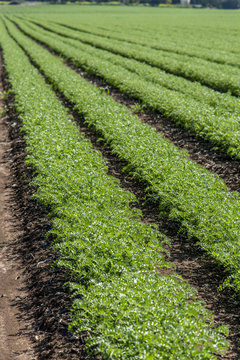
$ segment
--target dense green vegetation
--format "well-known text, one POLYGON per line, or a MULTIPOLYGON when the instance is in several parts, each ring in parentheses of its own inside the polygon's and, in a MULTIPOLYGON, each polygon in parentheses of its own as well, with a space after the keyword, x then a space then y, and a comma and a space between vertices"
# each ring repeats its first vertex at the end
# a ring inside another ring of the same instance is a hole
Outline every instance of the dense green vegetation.
MULTIPOLYGON (((182 76, 193 81, 198 81, 217 90, 225 92, 230 91, 235 95, 240 95, 240 89, 239 85, 240 77, 240 69, 227 65, 219 64, 196 57, 191 57, 173 52, 168 52, 158 49, 151 48, 136 44, 133 47, 131 43, 113 39, 105 39, 100 36, 82 32, 81 33, 69 30, 59 29, 59 28, 50 26, 50 30, 54 30, 62 35, 75 38, 83 42, 94 46, 103 49, 140 61, 167 71, 178 76, 182 76)), ((44 22, 40 23, 49 28, 44 22)))
MULTIPOLYGON (((91 334, 88 341, 89 350, 102 354, 104 358, 119 359, 176 359, 176 354, 179 359, 215 359, 214 354, 226 348, 226 342, 221 333, 227 331, 222 327, 215 330, 211 330, 211 316, 195 298, 195 292, 175 274, 171 275, 161 275, 162 270, 171 267, 163 258, 164 249, 159 240, 159 234, 155 228, 145 225, 139 221, 141 213, 135 209, 131 209, 129 203, 135 200, 133 195, 121 189, 117 181, 106 174, 106 167, 100 153, 94 150, 72 121, 66 110, 38 72, 31 64, 23 52, 7 34, 0 22, 1 36, 0 43, 3 51, 6 68, 15 98, 15 106, 21 120, 27 146, 27 162, 37 171, 33 182, 37 187, 36 198, 51 209, 52 233, 55 239, 55 249, 61 254, 57 265, 65 267, 68 271, 71 282, 70 286, 77 296, 74 304, 72 328, 76 331, 88 330, 91 334)), ((85 90, 82 86, 82 96, 85 90)))
MULTIPOLYGON (((153 82, 156 82, 168 88, 177 90, 185 93, 198 99, 206 101, 214 106, 221 103, 221 106, 225 105, 223 100, 227 101, 226 108, 230 107, 232 111, 240 106, 239 100, 231 96, 222 95, 219 93, 197 83, 185 80, 183 77, 171 75, 171 74, 141 62, 135 60, 130 56, 128 57, 126 53, 122 54, 125 56, 118 55, 111 51, 111 45, 108 40, 103 41, 110 50, 106 52, 103 45, 103 49, 97 46, 86 45, 86 38, 89 39, 84 30, 84 38, 76 31, 71 29, 67 29, 61 26, 57 26, 56 24, 51 24, 38 20, 37 24, 39 24, 45 28, 64 37, 66 37, 65 42, 86 51, 96 57, 102 57, 107 60, 135 72, 153 82), (75 39, 80 41, 73 41, 70 39, 75 39)), ((229 54, 225 53, 220 61, 219 54, 214 53, 219 61, 231 63, 231 60, 229 54)), ((237 54, 233 54, 232 64, 240 64, 239 57, 237 54)), ((42 30, 29 24, 31 28, 31 35, 42 30)), ((127 45, 129 46, 136 43, 138 41, 135 37, 135 41, 128 40, 127 45)), ((109 35, 101 35, 102 37, 107 39, 112 36, 110 32, 109 35)), ((172 55, 171 49, 166 51, 167 57, 172 55)), ((116 52, 119 52, 119 46, 116 47, 116 52)), ((171 46, 176 48, 175 43, 171 46)), ((42 33, 49 35, 46 31, 42 33)), ((150 43, 146 41, 145 46, 150 43)), ((191 46, 187 49, 193 50, 191 46)), ((160 47, 156 45, 155 48, 157 49, 160 47)), ((59 37, 55 37, 55 39, 60 39, 59 37)), ((175 56, 177 51, 175 50, 175 56)))
MULTIPOLYGON (((31 35, 62 55, 66 57, 77 66, 83 67, 86 71, 102 77, 108 82, 133 97, 140 100, 149 107, 158 111, 186 128, 211 141, 215 147, 217 145, 228 153, 235 157, 240 158, 240 138, 239 134, 240 128, 238 111, 239 107, 239 100, 227 94, 225 96, 215 92, 214 96, 207 91, 207 98, 205 95, 205 88, 201 87, 199 92, 195 86, 195 91, 198 92, 198 101, 190 95, 191 91, 185 94, 175 89, 175 81, 172 86, 173 90, 163 86, 160 77, 158 83, 152 82, 138 75, 136 71, 132 72, 120 65, 118 60, 118 65, 113 64, 116 61, 111 58, 107 60, 93 49, 89 51, 86 47, 73 40, 59 37, 33 25, 27 26, 20 21, 17 22, 26 33, 31 35)), ((177 83, 185 83, 180 78, 177 83)), ((134 67, 133 63, 130 67, 134 67)))
POLYGON ((181 223, 183 230, 187 232, 189 238, 194 237, 198 239, 201 246, 221 264, 225 265, 231 273, 227 283, 240 290, 240 288, 239 217, 240 211, 239 194, 228 193, 224 183, 201 167, 190 161, 184 152, 180 151, 166 140, 150 126, 141 123, 139 119, 131 114, 129 110, 106 95, 100 90, 79 76, 76 72, 65 66, 62 59, 52 55, 42 47, 20 33, 15 26, 8 22, 8 29, 29 55, 59 91, 63 93, 66 97, 84 117, 87 122, 95 127, 112 147, 114 152, 121 158, 125 159, 129 164, 128 168, 134 175, 148 184, 148 188, 159 202, 159 210, 161 214, 181 223))
MULTIPOLYGON (((187 55, 204 59, 223 64, 227 64, 235 66, 240 66, 239 56, 235 53, 230 53, 225 50, 220 50, 216 53, 215 49, 207 48, 200 48, 194 44, 187 44, 183 41, 180 43, 173 39, 169 40, 160 38, 158 33, 153 37, 149 37, 148 34, 143 33, 140 38, 138 33, 131 32, 130 34, 126 32, 112 32, 112 29, 95 28, 91 26, 82 26, 77 23, 69 25, 69 24, 63 22, 53 23, 46 23, 44 18, 40 23, 46 26, 52 30, 63 34, 69 37, 75 38, 83 41, 85 37, 82 39, 80 34, 81 32, 94 35, 101 36, 101 38, 120 40, 126 43, 141 45, 157 50, 165 51, 171 53, 167 55, 178 53, 177 54, 187 55), (74 30, 74 32, 64 32, 63 27, 57 27, 56 24, 65 26, 66 28, 74 30)), ((86 39, 90 42, 91 36, 86 39)), ((35 19, 37 24, 40 21, 35 19)))
POLYGON ((186 9, 167 9, 131 7, 105 7, 51 6, 38 6, 37 8, 31 7, 2 7, 0 12, 19 14, 38 20, 60 23, 69 26, 100 35, 106 34, 122 39, 126 40, 137 37, 138 43, 158 44, 161 47, 164 43, 164 47, 173 45, 175 49, 181 50, 193 48, 198 50, 215 52, 215 56, 221 52, 235 53, 239 52, 239 11, 198 10, 186 9))
MULTIPOLYGON (((118 5, 136 6, 140 5, 145 6, 150 6, 157 7, 155 6, 164 7, 181 7, 180 0, 70 0, 72 1, 66 0, 38 0, 39 4, 49 3, 54 4, 60 4, 58 3, 70 5, 74 4, 83 5, 111 5, 120 6, 118 5)), ((240 9, 240 0, 191 0, 191 4, 186 7, 193 7, 197 8, 202 7, 206 7, 224 9, 240 9)), ((7 1, 0 1, 0 5, 11 4, 24 4, 25 2, 24 0, 9 0, 7 1)), ((28 4, 32 2, 36 5, 36 0, 31 0, 26 2, 28 4)), ((187 5, 183 5, 184 9, 187 5)))
POLYGON ((238 295, 240 288, 240 211, 239 192, 229 192, 223 181, 189 159, 188 152, 180 150, 149 125, 144 123, 125 106, 113 100, 107 93, 79 75, 83 71, 98 76, 124 93, 137 100, 139 104, 158 112, 240 161, 240 78, 239 43, 240 25, 237 12, 165 9, 59 6, 3 8, 0 23, 0 39, 5 65, 15 99, 15 108, 21 120, 27 146, 27 162, 36 170, 33 182, 37 186, 36 198, 50 209, 51 230, 54 240, 53 247, 59 255, 57 265, 66 268, 73 299, 71 331, 87 331, 90 335, 87 341, 88 350, 102 355, 105 359, 181 359, 213 359, 226 349, 225 328, 213 329, 212 316, 196 299, 196 292, 179 277, 168 262, 164 244, 169 242, 154 225, 149 226, 141 222, 142 213, 131 206, 136 200, 133 194, 123 190, 117 180, 107 174, 107 166, 100 152, 93 149, 69 114, 66 108, 56 97, 55 92, 61 93, 99 137, 107 142, 113 154, 128 163, 123 170, 140 180, 145 187, 146 198, 158 205, 159 217, 164 221, 168 219, 177 222, 180 234, 184 233, 187 241, 196 241, 215 263, 224 267, 228 277, 223 286, 230 286, 238 295))

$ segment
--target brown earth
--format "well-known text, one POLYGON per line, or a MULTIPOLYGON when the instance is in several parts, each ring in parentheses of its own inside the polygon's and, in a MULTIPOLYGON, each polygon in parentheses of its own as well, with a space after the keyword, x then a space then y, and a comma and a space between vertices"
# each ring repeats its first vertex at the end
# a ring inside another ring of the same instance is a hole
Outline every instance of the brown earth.
MULTIPOLYGON (((22 300, 23 304, 27 294, 25 287, 26 276, 20 260, 15 254, 15 250, 18 245, 18 239, 21 235, 20 224, 19 220, 12 215, 11 208, 13 204, 12 198, 14 193, 13 188, 15 184, 10 185, 9 180, 11 176, 9 164, 11 160, 9 156, 11 149, 11 142, 8 135, 8 128, 6 122, 6 118, 3 113, 4 107, 3 100, 0 98, 0 109, 1 113, 0 118, 0 359, 5 360, 15 359, 22 360, 31 360, 35 359, 32 342, 30 338, 30 334, 32 330, 30 322, 21 320, 21 312, 18 307, 18 302, 22 300)), ((0 83, 0 89, 1 95, 3 90, 0 83)))

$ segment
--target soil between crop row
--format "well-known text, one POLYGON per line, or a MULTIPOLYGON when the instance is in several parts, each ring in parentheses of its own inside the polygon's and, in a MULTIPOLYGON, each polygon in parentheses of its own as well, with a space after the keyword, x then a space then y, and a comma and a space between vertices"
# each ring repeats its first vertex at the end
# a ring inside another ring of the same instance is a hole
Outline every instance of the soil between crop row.
MULTIPOLYGON (((9 137, 7 118, 4 113, 4 103, 2 98, 3 90, 1 80, 0 81, 0 358, 4 360, 16 359, 23 360, 31 360, 35 359, 31 338, 31 324, 27 321, 21 322, 21 312, 18 308, 18 302, 21 298, 23 302, 27 294, 25 287, 25 275, 24 270, 21 266, 21 262, 14 250, 18 247, 18 240, 21 235, 21 229, 19 219, 15 218, 12 213, 12 207, 14 204, 14 184, 11 180, 11 172, 10 168, 12 160, 10 156, 11 148, 11 141, 9 137)), ((0 72, 1 70, 1 60, 0 62, 0 72)))
MULTIPOLYGON (((159 219, 158 205, 146 199, 145 187, 144 184, 132 178, 129 174, 123 173, 122 169, 126 166, 126 162, 113 155, 110 147, 98 139, 103 137, 95 131, 94 127, 90 127, 84 122, 84 118, 72 109, 75 104, 71 104, 63 95, 55 91, 57 96, 69 110, 75 122, 79 125, 80 131, 84 133, 86 138, 90 140, 94 149, 101 151, 107 162, 108 170, 109 175, 113 176, 119 179, 122 187, 127 190, 135 194, 138 202, 131 205, 137 207, 142 210, 143 216, 142 221, 149 224, 153 222, 157 224, 160 231, 172 240, 172 246, 170 250, 170 256, 169 260, 175 264, 177 272, 192 286, 196 288, 198 292, 198 298, 206 303, 206 307, 213 313, 215 326, 223 324, 228 326, 230 330, 230 349, 227 355, 223 359, 239 359, 240 355, 240 314, 239 299, 233 296, 236 295, 229 289, 219 292, 218 289, 224 281, 226 276, 222 267, 217 266, 213 259, 209 258, 205 252, 192 242, 188 242, 184 236, 178 236, 179 225, 164 219, 159 219)), ((39 70, 38 66, 26 54, 33 65, 39 70)), ((40 71, 47 83, 50 83, 44 74, 40 71)))

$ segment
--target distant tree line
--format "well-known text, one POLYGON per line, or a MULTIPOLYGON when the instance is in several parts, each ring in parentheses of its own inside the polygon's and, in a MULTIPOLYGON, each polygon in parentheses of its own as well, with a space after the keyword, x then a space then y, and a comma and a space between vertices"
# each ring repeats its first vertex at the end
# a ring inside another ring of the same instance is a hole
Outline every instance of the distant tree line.
MULTIPOLYGON (((240 0, 191 0, 191 6, 202 7, 207 7, 227 9, 240 9, 240 0)), ((151 6, 157 6, 161 4, 171 4, 176 5, 180 4, 180 0, 127 0, 125 1, 131 3, 135 3, 137 2, 141 4, 148 4, 151 6)))
POLYGON ((200 5, 203 7, 210 7, 228 9, 239 9, 240 7, 240 0, 191 0, 191 5, 200 5))
MULTIPOLYGON (((111 4, 117 3, 122 3, 126 5, 137 5, 137 4, 153 6, 176 5, 180 4, 180 0, 82 0, 83 2, 89 1, 90 3, 94 2, 95 3, 113 3, 111 4)), ((240 0, 191 0, 191 6, 196 7, 205 7, 228 9, 240 9, 240 0)), ((80 0, 57 0, 62 2, 67 1, 76 2, 81 2, 81 0, 80 0)))
MULTIPOLYGON (((87 4, 89 1, 89 4, 93 4, 108 3, 114 5, 122 4, 125 5, 134 5, 157 6, 163 6, 180 5, 180 0, 40 0, 41 2, 62 3, 77 3, 81 4, 82 3, 87 4)), ((196 7, 207 7, 223 9, 240 9, 240 0, 191 0, 191 6, 196 7)), ((19 3, 25 1, 23 0, 12 0, 10 3, 14 4, 19 3)), ((39 1, 37 0, 25 0, 27 1, 39 1)))

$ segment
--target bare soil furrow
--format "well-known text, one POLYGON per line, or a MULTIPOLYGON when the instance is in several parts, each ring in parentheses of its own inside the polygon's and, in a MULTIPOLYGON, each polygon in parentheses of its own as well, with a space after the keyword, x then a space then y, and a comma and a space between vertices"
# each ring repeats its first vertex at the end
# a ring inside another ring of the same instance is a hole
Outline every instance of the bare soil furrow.
MULTIPOLYGON (((15 252, 18 247, 18 239, 22 233, 20 220, 13 211, 14 201, 13 196, 14 192, 13 188, 15 184, 11 182, 11 168, 12 160, 10 156, 11 148, 11 141, 9 137, 7 118, 4 113, 3 90, 1 79, 0 80, 0 358, 6 360, 16 359, 23 360, 32 360, 36 359, 34 349, 32 335, 31 337, 32 329, 31 322, 22 318, 22 313, 18 305, 20 301, 24 304, 25 300, 28 295, 25 285, 26 277, 24 270, 21 266, 21 260, 17 257, 15 252)), ((1 57, 0 59, 0 78, 2 68, 1 57)))

